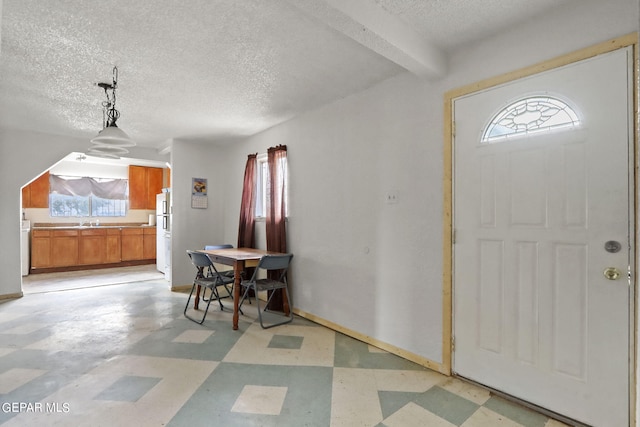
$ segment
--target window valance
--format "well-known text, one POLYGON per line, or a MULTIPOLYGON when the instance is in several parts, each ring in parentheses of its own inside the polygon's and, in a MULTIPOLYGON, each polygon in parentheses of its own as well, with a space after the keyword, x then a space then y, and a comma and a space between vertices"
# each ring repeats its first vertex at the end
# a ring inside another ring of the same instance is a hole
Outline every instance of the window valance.
POLYGON ((127 192, 128 180, 124 179, 109 179, 85 177, 66 177, 50 174, 50 192, 63 195, 88 197, 90 195, 105 199, 125 200, 127 197, 127 192))

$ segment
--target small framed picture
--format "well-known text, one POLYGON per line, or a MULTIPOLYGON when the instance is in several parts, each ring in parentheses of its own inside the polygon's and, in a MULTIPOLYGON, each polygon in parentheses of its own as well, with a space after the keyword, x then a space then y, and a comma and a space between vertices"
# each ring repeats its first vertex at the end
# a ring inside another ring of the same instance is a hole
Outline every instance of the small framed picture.
POLYGON ((207 186, 207 179, 199 178, 192 178, 192 188, 191 207, 195 209, 205 209, 208 207, 207 186))
POLYGON ((195 196, 206 196, 207 194, 207 179, 199 178, 192 178, 192 195, 195 196))

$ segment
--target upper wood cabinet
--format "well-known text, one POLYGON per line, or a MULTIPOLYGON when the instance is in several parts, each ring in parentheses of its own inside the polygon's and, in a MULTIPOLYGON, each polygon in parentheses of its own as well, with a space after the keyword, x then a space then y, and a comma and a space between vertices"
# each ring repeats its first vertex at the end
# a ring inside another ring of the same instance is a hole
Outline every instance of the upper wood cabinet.
POLYGON ((163 184, 163 168, 147 168, 147 180, 148 184, 147 205, 147 209, 156 209, 156 195, 162 192, 163 184))
POLYGON ((146 185, 147 175, 146 168, 141 166, 137 166, 129 165, 129 209, 147 209, 147 194, 146 185))
POLYGON ((22 189, 22 208, 48 208, 49 203, 49 173, 48 171, 39 176, 38 178, 22 189))
POLYGON ((163 168, 158 168, 129 165, 129 209, 145 209, 154 210, 156 207, 156 195, 161 193, 163 184, 163 168))

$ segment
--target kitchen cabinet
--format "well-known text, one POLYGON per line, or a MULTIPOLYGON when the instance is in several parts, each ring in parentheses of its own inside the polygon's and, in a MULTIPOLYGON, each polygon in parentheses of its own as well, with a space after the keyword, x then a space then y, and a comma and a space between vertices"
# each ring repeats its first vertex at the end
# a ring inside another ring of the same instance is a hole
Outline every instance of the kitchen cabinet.
POLYGON ((47 268, 52 266, 51 255, 51 230, 31 230, 31 268, 47 268))
POLYGON ((156 259, 156 228, 154 227, 143 228, 143 259, 156 259))
POLYGON ((144 253, 143 249, 144 241, 143 228, 124 228, 121 232, 121 261, 142 260, 144 253))
POLYGON ((48 208, 49 196, 49 172, 47 171, 22 189, 22 208, 48 208))
POLYGON ((107 229, 81 229, 78 245, 79 245, 79 264, 83 265, 102 264, 106 262, 107 256, 107 229))
POLYGON ((163 184, 163 168, 156 168, 148 167, 147 170, 147 190, 147 209, 156 209, 156 195, 162 192, 163 184))
POLYGON ((67 229, 63 230, 53 230, 51 240, 51 267, 63 267, 77 265, 79 260, 79 251, 78 230, 67 229))
POLYGON ((156 258, 156 227, 141 227, 139 228, 123 228, 121 234, 121 257, 122 261, 139 260, 150 260, 156 258))
POLYGON ((129 205, 130 209, 142 209, 155 210, 155 195, 161 193, 163 184, 163 168, 158 168, 129 165, 129 205))
POLYGON ((106 230, 106 256, 105 263, 117 263, 121 261, 121 232, 120 228, 112 229, 114 228, 110 228, 106 230))
POLYGON ((146 209, 147 203, 147 191, 146 187, 147 183, 146 180, 147 174, 146 167, 130 165, 129 168, 129 205, 130 209, 146 209))
POLYGON ((107 265, 111 266, 144 264, 155 261, 156 255, 156 228, 145 226, 107 226, 103 227, 80 228, 76 227, 60 228, 51 227, 42 229, 36 228, 32 229, 31 250, 31 269, 43 271, 54 268, 72 270, 77 270, 89 266, 107 265))

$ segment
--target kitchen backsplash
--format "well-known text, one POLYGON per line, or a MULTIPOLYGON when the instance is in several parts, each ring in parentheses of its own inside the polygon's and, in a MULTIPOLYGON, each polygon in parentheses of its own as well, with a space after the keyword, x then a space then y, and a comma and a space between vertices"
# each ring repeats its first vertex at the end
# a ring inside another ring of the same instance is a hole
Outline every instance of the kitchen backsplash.
POLYGON ((86 223, 98 220, 102 223, 148 223, 150 214, 155 215, 155 210, 129 210, 126 216, 122 217, 86 217, 82 218, 68 217, 50 217, 48 208, 27 208, 22 210, 25 215, 25 219, 30 220, 32 224, 35 223, 68 223, 79 222, 83 219, 86 223))

